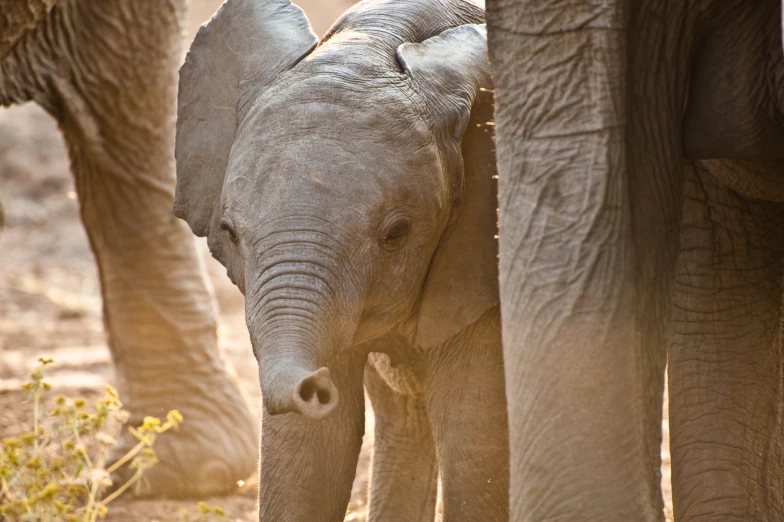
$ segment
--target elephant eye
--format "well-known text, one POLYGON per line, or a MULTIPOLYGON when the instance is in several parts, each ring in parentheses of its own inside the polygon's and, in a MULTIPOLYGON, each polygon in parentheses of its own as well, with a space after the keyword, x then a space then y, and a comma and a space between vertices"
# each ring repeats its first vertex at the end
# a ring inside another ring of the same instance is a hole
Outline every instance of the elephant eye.
POLYGON ((384 247, 390 249, 398 247, 409 233, 411 229, 411 224, 409 218, 400 218, 395 221, 389 226, 386 228, 381 242, 384 247))
POLYGON ((224 214, 221 221, 220 226, 221 230, 227 232, 231 241, 236 244, 238 240, 233 219, 228 209, 224 214))

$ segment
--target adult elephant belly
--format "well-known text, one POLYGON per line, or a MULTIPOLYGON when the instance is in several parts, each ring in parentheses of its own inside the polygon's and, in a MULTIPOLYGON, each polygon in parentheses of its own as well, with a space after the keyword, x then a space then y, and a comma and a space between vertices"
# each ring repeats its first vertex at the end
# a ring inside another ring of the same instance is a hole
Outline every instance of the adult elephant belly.
POLYGON ((702 14, 696 14, 703 35, 696 44, 690 59, 687 102, 683 116, 683 152, 689 159, 726 158, 784 159, 784 130, 781 117, 784 112, 784 58, 782 54, 778 7, 775 2, 746 3, 734 0, 730 2, 716 2, 702 14))
POLYGON ((718 180, 739 194, 748 198, 774 202, 784 202, 784 160, 715 159, 703 159, 696 162, 708 171, 718 180))
POLYGON ((784 129, 782 123, 784 100, 784 57, 781 52, 781 39, 778 26, 778 7, 775 2, 764 2, 754 5, 738 2, 714 3, 702 23, 704 36, 696 47, 690 62, 688 96, 682 122, 682 144, 684 156, 710 172, 719 181, 742 196, 754 199, 778 202, 784 201, 784 129))

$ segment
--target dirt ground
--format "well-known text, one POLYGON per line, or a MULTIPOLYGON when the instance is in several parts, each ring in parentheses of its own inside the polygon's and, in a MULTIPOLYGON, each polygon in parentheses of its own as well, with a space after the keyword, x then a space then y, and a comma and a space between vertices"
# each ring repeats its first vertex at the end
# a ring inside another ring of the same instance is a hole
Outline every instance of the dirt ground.
MULTIPOLYGON (((40 355, 57 360, 48 380, 58 392, 74 396, 93 396, 101 393, 104 383, 113 381, 112 369, 101 321, 100 291, 93 257, 79 219, 77 203, 65 148, 54 121, 35 105, 0 109, 0 202, 5 210, 6 227, 0 235, 0 437, 24 428, 31 415, 19 388, 40 355)), ((244 322, 242 297, 225 276, 224 269, 212 260, 202 243, 210 278, 215 289, 220 312, 220 343, 224 354, 237 371, 242 386, 258 413, 260 398, 257 375, 244 322)), ((110 522, 175 522, 179 507, 194 508, 195 501, 119 501, 113 505, 106 520, 110 522)), ((366 495, 369 463, 373 445, 373 416, 368 404, 367 429, 346 522, 367 520, 366 495)), ((202 500, 224 507, 233 521, 250 522, 256 519, 256 482, 251 476, 246 486, 235 495, 202 500)), ((317 34, 322 34, 352 0, 301 0, 296 2, 306 11, 317 34)), ((189 14, 186 37, 190 41, 199 25, 207 19, 219 4, 220 0, 194 0, 189 14)), ((663 480, 668 519, 671 520, 666 410, 664 419, 663 480)))

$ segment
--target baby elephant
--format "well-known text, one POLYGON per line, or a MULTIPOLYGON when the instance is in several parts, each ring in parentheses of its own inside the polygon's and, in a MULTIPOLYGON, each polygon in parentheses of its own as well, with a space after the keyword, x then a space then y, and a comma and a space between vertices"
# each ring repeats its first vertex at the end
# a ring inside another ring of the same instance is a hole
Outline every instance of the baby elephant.
POLYGON ((263 402, 260 520, 339 521, 345 516, 364 429, 364 381, 376 412, 376 429, 371 496, 371 521, 432 521, 439 473, 442 481, 445 520, 491 521, 508 519, 508 443, 497 284, 495 162, 491 128, 492 100, 483 8, 467 0, 367 0, 350 9, 319 43, 302 11, 285 0, 229 0, 199 32, 181 69, 176 147, 177 183, 174 214, 188 222, 195 235, 207 237, 211 251, 246 297, 246 318, 259 368, 263 402))

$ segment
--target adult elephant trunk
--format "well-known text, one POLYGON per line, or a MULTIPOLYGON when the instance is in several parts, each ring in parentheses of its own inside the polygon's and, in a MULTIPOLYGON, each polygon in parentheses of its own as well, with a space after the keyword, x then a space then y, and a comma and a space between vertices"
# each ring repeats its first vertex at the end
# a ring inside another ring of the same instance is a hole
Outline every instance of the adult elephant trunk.
POLYGON ((661 520, 660 457, 662 391, 680 213, 680 114, 684 93, 677 83, 685 73, 682 5, 659 0, 591 2, 487 0, 488 40, 496 87, 496 133, 499 168, 500 276, 505 367, 509 414, 511 470, 511 519, 517 521, 550 519, 590 521, 661 520))
POLYGON ((246 318, 254 350, 259 362, 259 374, 264 404, 269 414, 296 412, 312 419, 321 419, 330 414, 338 404, 338 391, 331 378, 330 370, 325 366, 341 347, 350 344, 357 321, 353 318, 354 314, 341 309, 339 302, 350 302, 334 292, 340 287, 328 263, 311 261, 306 258, 323 249, 313 245, 287 243, 284 254, 278 254, 276 249, 264 253, 259 268, 251 268, 247 271, 249 284, 246 294, 246 318))

